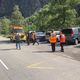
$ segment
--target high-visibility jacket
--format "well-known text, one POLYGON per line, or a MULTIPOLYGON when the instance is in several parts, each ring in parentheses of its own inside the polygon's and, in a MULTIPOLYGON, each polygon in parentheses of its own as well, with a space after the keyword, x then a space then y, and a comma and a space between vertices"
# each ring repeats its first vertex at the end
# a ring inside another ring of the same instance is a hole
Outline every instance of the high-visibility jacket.
POLYGON ((60 42, 65 43, 66 38, 64 34, 60 34, 60 42))
POLYGON ((56 37, 57 36, 50 36, 50 43, 56 43, 56 39, 57 41, 56 37))

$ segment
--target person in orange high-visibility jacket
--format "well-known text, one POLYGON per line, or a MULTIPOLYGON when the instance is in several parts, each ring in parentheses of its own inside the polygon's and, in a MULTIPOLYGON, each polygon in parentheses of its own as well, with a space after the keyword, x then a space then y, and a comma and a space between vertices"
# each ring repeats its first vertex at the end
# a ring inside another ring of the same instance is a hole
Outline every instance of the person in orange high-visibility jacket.
POLYGON ((52 52, 55 52, 55 45, 57 40, 56 35, 54 32, 52 32, 50 38, 50 40, 49 40, 51 44, 52 52))
POLYGON ((60 40, 61 52, 64 52, 64 46, 66 38, 64 34, 61 32, 60 33, 60 40))

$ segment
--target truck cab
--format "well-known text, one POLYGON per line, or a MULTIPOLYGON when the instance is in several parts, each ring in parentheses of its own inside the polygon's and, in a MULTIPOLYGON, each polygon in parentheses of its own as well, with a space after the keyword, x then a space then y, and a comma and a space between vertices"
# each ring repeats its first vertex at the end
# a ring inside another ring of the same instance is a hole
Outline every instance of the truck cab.
POLYGON ((11 26, 10 31, 10 39, 11 41, 15 41, 15 35, 18 33, 20 37, 21 42, 22 41, 26 41, 26 35, 24 31, 23 27, 19 26, 11 26))

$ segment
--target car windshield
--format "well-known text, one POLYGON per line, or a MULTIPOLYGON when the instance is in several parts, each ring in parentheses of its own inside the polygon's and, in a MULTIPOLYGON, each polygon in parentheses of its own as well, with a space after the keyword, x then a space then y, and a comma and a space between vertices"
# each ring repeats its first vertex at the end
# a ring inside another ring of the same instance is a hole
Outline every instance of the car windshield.
POLYGON ((66 34, 70 34, 72 31, 72 29, 64 29, 63 28, 62 33, 66 34))
POLYGON ((36 35, 39 36, 45 34, 42 32, 36 32, 36 35))
POLYGON ((60 31, 54 31, 55 34, 58 35, 60 34, 60 31))
POLYGON ((50 33, 46 33, 46 35, 50 35, 50 33))
POLYGON ((55 32, 57 36, 58 34, 59 36, 60 32, 55 32))

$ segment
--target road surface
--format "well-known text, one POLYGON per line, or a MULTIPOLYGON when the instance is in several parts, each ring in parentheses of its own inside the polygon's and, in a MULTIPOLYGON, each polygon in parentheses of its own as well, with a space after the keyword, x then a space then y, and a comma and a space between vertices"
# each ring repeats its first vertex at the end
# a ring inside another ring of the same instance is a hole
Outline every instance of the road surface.
POLYGON ((26 43, 22 43, 21 46, 21 50, 16 50, 15 45, 15 43, 10 43, 8 39, 3 37, 0 37, 0 80, 80 80, 80 49, 75 47, 74 45, 65 46, 65 51, 64 53, 60 52, 60 47, 56 47, 56 52, 51 52, 51 49, 50 44, 43 44, 37 45, 37 44, 33 46, 32 44, 29 46, 28 47, 26 43))

